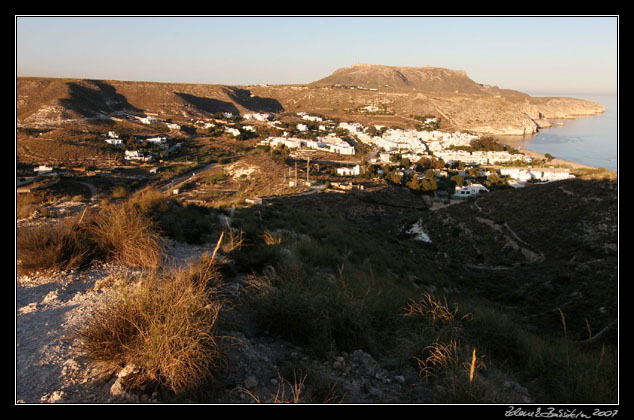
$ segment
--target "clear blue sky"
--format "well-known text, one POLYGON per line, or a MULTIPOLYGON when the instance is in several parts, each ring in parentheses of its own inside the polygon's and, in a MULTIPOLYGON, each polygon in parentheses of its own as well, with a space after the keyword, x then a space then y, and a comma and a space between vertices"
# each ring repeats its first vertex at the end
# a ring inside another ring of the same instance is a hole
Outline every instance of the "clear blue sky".
POLYGON ((617 91, 618 75, 618 18, 614 16, 510 17, 189 17, 123 16, 18 16, 15 20, 16 76, 29 76, 220 84, 304 84, 326 77, 337 69, 359 63, 405 66, 430 66, 464 70, 474 81, 527 92, 578 93, 604 93, 617 91))

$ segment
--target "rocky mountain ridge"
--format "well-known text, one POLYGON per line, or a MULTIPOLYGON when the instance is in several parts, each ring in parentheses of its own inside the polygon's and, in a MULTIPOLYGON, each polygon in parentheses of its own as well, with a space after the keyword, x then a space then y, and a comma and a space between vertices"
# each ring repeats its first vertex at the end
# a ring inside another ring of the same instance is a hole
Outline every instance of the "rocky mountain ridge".
POLYGON ((468 78, 465 72, 439 68, 359 65, 335 71, 332 75, 307 85, 282 85, 230 86, 203 84, 29 78, 18 78, 16 105, 18 127, 45 126, 93 118, 108 119, 122 112, 137 114, 155 113, 165 117, 180 120, 210 116, 218 112, 231 112, 235 115, 256 112, 279 113, 305 111, 343 120, 387 125, 414 126, 415 116, 432 115, 441 119, 441 129, 467 131, 485 135, 529 135, 552 125, 551 120, 570 118, 604 112, 604 105, 579 99, 534 97, 520 92, 479 84, 468 78), (369 105, 378 106, 382 112, 374 114, 361 114, 356 111, 369 105))

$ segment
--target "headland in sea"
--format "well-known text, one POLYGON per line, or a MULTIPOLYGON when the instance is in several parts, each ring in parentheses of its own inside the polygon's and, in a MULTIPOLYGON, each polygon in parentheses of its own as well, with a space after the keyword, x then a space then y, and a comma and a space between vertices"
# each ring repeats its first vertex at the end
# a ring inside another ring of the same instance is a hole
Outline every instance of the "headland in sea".
POLYGON ((599 103, 605 106, 605 112, 590 116, 582 116, 572 119, 561 119, 553 120, 553 126, 539 130, 536 134, 524 136, 495 136, 500 142, 514 147, 526 154, 539 158, 543 158, 547 152, 554 157, 553 164, 567 165, 572 168, 587 168, 592 169, 603 168, 613 172, 618 172, 618 97, 614 94, 602 95, 577 95, 577 97, 599 103))

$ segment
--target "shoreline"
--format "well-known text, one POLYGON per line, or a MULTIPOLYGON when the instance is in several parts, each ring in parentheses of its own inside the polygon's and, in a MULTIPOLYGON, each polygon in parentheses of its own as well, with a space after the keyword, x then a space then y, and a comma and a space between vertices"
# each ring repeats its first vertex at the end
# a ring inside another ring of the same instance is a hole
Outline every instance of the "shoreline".
MULTIPOLYGON (((587 164, 584 164, 561 158, 555 156, 547 165, 559 166, 558 165, 564 166, 568 166, 572 169, 599 169, 599 167, 592 166, 587 164)), ((532 158, 537 159, 546 159, 545 154, 528 149, 522 148, 517 149, 522 153, 532 158)), ((517 147, 510 143, 506 143, 500 140, 501 143, 512 147, 517 147)), ((607 170, 607 168, 603 168, 607 170)))
MULTIPOLYGON (((524 147, 520 142, 518 145, 518 136, 513 136, 493 135, 494 138, 501 144, 512 147, 524 154, 535 159, 546 159, 545 153, 538 152, 524 147)), ((582 163, 554 156, 552 160, 547 164, 550 166, 567 166, 574 170, 575 169, 585 169, 592 170, 603 169, 607 171, 616 173, 618 172, 604 167, 600 167, 582 163)), ((521 138, 523 143, 524 136, 522 136, 521 138)))

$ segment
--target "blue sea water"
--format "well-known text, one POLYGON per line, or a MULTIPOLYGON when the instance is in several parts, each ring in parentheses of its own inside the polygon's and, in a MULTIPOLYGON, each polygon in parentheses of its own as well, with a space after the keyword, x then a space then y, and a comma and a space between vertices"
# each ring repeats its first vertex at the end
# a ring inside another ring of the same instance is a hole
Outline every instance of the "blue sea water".
POLYGON ((536 135, 519 138, 513 138, 510 144, 541 153, 550 153, 552 156, 596 167, 602 167, 614 171, 618 171, 618 102, 617 95, 540 95, 534 94, 530 96, 562 96, 573 97, 599 103, 605 106, 605 112, 601 114, 557 121, 564 125, 541 129, 536 135))

